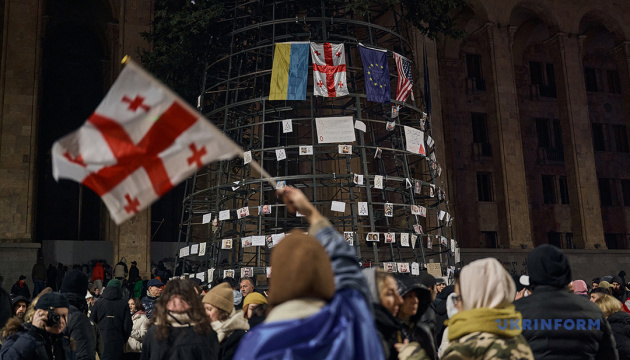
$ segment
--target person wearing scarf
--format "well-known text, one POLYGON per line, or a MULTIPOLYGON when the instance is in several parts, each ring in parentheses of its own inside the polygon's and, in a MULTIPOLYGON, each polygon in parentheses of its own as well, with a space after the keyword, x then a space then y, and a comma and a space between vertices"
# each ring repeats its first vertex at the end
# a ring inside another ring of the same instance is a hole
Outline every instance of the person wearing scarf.
POLYGON ((448 332, 449 345, 445 350, 442 359, 448 360, 457 359, 534 359, 533 354, 525 339, 521 334, 520 326, 509 326, 514 321, 521 323, 522 317, 512 303, 516 293, 516 286, 511 277, 497 260, 493 258, 487 258, 472 262, 463 268, 455 286, 455 291, 457 295, 456 305, 460 311, 448 320, 448 332))

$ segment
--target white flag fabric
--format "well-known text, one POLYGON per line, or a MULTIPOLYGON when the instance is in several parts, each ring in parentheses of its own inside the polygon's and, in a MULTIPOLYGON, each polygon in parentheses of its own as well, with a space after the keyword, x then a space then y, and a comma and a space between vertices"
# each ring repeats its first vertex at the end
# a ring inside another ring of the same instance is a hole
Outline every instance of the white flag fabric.
POLYGON ((348 94, 346 79, 346 64, 344 44, 338 44, 324 43, 322 44, 310 43, 312 57, 313 61, 314 95, 326 97, 340 97, 348 94))
POLYGON ((109 210, 112 218, 118 225, 148 206, 198 169, 211 161, 228 159, 243 154, 243 150, 212 124, 188 105, 177 95, 134 62, 130 60, 95 111, 79 129, 65 136, 53 144, 52 152, 54 177, 57 181, 61 178, 70 179, 86 185, 100 196, 109 210))

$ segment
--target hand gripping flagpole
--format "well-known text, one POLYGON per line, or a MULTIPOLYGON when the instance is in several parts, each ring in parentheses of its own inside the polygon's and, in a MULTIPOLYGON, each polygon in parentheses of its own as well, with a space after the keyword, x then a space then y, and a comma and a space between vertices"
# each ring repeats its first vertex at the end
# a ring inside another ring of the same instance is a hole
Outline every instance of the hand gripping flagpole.
MULTIPOLYGON (((276 189, 276 184, 273 180, 272 176, 258 163, 252 160, 251 165, 255 170, 259 172, 262 177, 269 183, 274 190, 276 189)), ((128 55, 124 55, 126 56, 121 60, 121 64, 130 65, 135 67, 138 71, 143 72, 150 77, 152 78, 154 77, 143 68, 135 63, 128 55)), ((189 112, 197 114, 199 112, 191 106, 185 101, 182 99, 180 102, 182 106, 186 108, 189 112)), ((164 91, 173 97, 181 100, 181 97, 170 89, 168 86, 164 85, 164 91)), ((229 141, 230 145, 231 146, 235 147, 240 158, 244 158, 244 153, 242 149, 232 141, 229 141)), ((221 131, 211 122, 206 119, 207 122, 219 132, 221 131)))

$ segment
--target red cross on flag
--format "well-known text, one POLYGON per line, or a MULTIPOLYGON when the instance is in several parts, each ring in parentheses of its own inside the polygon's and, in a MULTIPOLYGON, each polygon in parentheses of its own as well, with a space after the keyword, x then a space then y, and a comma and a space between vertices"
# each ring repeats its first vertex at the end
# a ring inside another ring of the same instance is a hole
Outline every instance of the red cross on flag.
POLYGON ((53 165, 53 176, 57 181, 61 178, 69 179, 82 183, 97 193, 103 200, 115 222, 119 224, 148 206, 202 166, 212 161, 228 159, 243 154, 242 150, 211 123, 204 118, 167 87, 162 84, 133 61, 129 61, 103 100, 94 112, 80 128, 55 142, 52 149, 53 165))
POLYGON ((310 43, 311 51, 313 61, 314 95, 326 97, 338 97, 348 95, 348 91, 346 81, 346 62, 345 57, 344 44, 338 44, 324 43, 322 44, 310 43))

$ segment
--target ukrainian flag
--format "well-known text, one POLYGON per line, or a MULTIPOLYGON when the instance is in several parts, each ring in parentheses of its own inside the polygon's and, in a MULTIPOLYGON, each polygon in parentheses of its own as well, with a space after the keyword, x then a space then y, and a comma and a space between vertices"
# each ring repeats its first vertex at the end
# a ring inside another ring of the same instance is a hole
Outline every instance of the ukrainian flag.
POLYGON ((276 43, 275 50, 270 88, 269 100, 306 100, 306 93, 308 69, 308 59, 310 46, 308 42, 305 43, 276 43))

